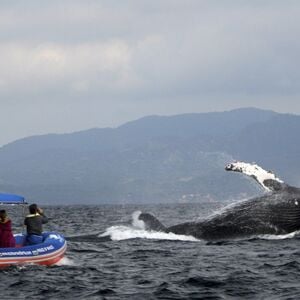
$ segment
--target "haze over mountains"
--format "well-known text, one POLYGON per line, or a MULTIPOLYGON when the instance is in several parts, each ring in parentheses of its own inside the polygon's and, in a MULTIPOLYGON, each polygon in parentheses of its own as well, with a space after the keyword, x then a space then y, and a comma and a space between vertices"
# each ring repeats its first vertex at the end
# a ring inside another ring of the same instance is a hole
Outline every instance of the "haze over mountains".
POLYGON ((79 203, 138 203, 203 201, 237 199, 252 196, 261 192, 255 183, 239 174, 226 173, 223 167, 232 160, 243 160, 249 162, 256 162, 266 169, 274 170, 277 175, 289 184, 300 186, 300 141, 298 137, 300 130, 300 116, 276 113, 271 111, 248 108, 224 112, 186 114, 166 117, 160 116, 150 116, 127 123, 117 128, 97 128, 69 134, 51 134, 25 138, 6 145, 0 148, 0 191, 23 194, 31 202, 60 204, 79 203))

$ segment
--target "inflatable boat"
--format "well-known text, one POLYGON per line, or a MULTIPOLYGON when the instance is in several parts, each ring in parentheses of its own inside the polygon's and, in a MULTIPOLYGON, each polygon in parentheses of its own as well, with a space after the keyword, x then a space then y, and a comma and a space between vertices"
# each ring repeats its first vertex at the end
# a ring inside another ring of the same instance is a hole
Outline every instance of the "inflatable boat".
MULTIPOLYGON (((43 242, 39 244, 31 245, 26 245, 26 234, 22 233, 14 235, 16 242, 16 247, 12 248, 0 248, 0 268, 4 268, 9 266, 16 265, 32 264, 47 265, 47 266, 52 265, 56 263, 63 258, 65 251, 66 253, 67 244, 65 238, 61 234, 54 232, 43 232, 43 242)), ((0 204, 9 205, 28 205, 25 201, 24 197, 16 195, 8 194, 0 194, 0 204)))
POLYGON ((44 265, 52 265, 56 263, 63 258, 65 252, 67 247, 66 242, 63 236, 57 233, 53 232, 43 232, 43 242, 39 244, 33 245, 24 246, 26 239, 26 234, 18 234, 14 235, 16 240, 16 248, 0 248, 0 268, 4 268, 13 265, 35 264, 44 265))

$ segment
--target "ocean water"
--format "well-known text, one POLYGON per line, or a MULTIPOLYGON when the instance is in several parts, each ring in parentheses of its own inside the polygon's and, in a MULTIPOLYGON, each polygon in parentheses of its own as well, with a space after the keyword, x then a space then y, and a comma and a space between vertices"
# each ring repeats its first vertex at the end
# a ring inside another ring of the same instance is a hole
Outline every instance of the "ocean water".
MULTIPOLYGON (((0 271, 0 299, 299 299, 300 291, 300 238, 295 234, 284 236, 262 236, 249 239, 210 243, 190 237, 156 232, 148 232, 142 229, 142 224, 137 221, 137 211, 148 212, 153 214, 166 225, 172 225, 186 221, 202 219, 223 207, 217 203, 200 204, 131 205, 73 206, 45 207, 45 212, 51 219, 44 230, 53 230, 64 234, 68 242, 66 257, 57 265, 50 267, 30 265, 9 268, 0 271)), ((21 222, 20 213, 8 208, 15 225, 15 232, 21 222)))

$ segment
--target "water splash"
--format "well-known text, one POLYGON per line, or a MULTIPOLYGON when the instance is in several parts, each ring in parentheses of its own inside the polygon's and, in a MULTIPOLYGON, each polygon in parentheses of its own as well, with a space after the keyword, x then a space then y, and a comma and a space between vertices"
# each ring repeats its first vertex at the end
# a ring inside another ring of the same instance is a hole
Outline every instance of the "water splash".
POLYGON ((300 234, 300 231, 295 231, 293 232, 288 234, 276 235, 267 234, 265 235, 260 235, 257 237, 261 239, 272 240, 277 240, 290 239, 294 238, 298 235, 300 234))
POLYGON ((153 231, 148 231, 127 226, 112 226, 107 229, 104 233, 99 236, 100 237, 110 236, 111 240, 117 241, 137 238, 148 239, 168 240, 189 241, 200 241, 195 238, 191 236, 182 235, 178 235, 173 233, 168 233, 153 231))
POLYGON ((65 256, 66 257, 64 257, 56 263, 54 264, 57 266, 76 266, 75 262, 69 258, 65 256))
POLYGON ((132 215, 132 225, 133 227, 138 229, 145 230, 146 228, 144 221, 139 219, 139 217, 141 213, 141 211, 135 211, 132 215))
POLYGON ((106 231, 98 237, 105 237, 110 236, 111 240, 118 241, 130 239, 140 238, 145 239, 172 240, 187 241, 200 241, 192 236, 182 235, 178 235, 173 233, 169 233, 154 231, 149 231, 145 230, 145 225, 143 221, 138 218, 142 211, 135 211, 132 215, 132 225, 130 226, 121 225, 117 226, 113 226, 106 229, 106 231))

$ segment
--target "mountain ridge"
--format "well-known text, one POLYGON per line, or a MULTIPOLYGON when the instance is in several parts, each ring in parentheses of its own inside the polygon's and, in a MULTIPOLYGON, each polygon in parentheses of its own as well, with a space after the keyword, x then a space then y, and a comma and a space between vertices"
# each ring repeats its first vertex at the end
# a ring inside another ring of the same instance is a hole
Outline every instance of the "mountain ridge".
POLYGON ((255 184, 242 176, 232 176, 224 171, 225 164, 234 159, 250 161, 255 161, 265 168, 275 170, 278 175, 290 183, 298 184, 300 177, 298 170, 300 163, 300 143, 294 138, 300 128, 300 116, 288 114, 280 114, 272 111, 253 108, 245 108, 225 112, 195 113, 170 116, 148 116, 126 123, 115 128, 97 128, 65 134, 51 134, 28 137, 8 144, 0 148, 0 191, 21 193, 33 201, 51 204, 58 203, 128 203, 181 202, 238 199, 258 194, 260 191, 255 184))

